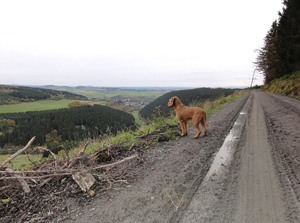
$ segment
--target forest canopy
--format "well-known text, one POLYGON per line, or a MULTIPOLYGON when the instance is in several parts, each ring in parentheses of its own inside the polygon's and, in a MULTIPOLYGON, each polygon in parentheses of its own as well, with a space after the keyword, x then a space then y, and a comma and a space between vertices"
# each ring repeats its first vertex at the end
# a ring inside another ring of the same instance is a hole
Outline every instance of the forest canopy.
POLYGON ((34 112, 16 113, 10 113, 0 114, 0 130, 1 134, 0 141, 0 147, 16 145, 15 146, 25 145, 34 135, 36 138, 33 145, 44 145, 47 141, 47 137, 57 138, 56 142, 76 141, 101 135, 111 133, 116 133, 132 126, 135 124, 135 119, 131 114, 105 106, 99 105, 92 105, 82 106, 66 109, 50 110, 34 112))

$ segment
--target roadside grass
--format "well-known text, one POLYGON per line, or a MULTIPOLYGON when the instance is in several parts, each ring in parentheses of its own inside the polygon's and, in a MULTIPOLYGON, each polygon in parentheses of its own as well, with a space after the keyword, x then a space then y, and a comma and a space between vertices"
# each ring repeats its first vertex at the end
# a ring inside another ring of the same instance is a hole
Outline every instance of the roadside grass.
POLYGON ((17 104, 5 105, 0 105, 0 113, 12 113, 19 112, 36 111, 49 110, 56 109, 67 108, 69 103, 71 103, 74 101, 79 101, 84 103, 88 103, 89 105, 100 104, 104 104, 104 102, 97 102, 87 101, 75 100, 63 99, 58 101, 54 100, 47 100, 43 101, 29 102, 17 104))
POLYGON ((209 101, 204 103, 203 105, 203 109, 206 111, 207 115, 208 116, 209 116, 219 110, 220 110, 231 102, 243 96, 247 92, 244 90, 242 91, 238 91, 226 97, 223 97, 211 102, 209 101))
POLYGON ((261 89, 266 92, 272 93, 276 93, 285 95, 293 97, 300 99, 300 70, 289 75, 285 75, 285 76, 278 79, 273 80, 268 84, 264 85, 261 89))

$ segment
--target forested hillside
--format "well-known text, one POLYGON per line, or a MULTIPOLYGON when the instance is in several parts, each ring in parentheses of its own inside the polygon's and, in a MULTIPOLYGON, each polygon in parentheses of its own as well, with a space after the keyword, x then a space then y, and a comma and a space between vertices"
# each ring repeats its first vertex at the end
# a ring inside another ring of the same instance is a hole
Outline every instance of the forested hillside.
POLYGON ((182 103, 187 106, 191 103, 194 102, 203 102, 207 100, 214 100, 222 96, 227 96, 231 94, 237 90, 238 89, 233 89, 215 88, 217 89, 209 88, 198 88, 196 89, 186 90, 174 91, 167 93, 162 96, 158 98, 141 109, 140 113, 142 118, 152 118, 153 114, 155 114, 155 110, 159 107, 161 113, 165 115, 171 112, 171 110, 167 105, 168 102, 171 97, 175 96, 179 97, 182 103))
POLYGON ((263 73, 265 81, 265 85, 269 83, 273 80, 283 77, 287 75, 292 75, 293 72, 300 70, 300 0, 284 0, 283 2, 284 8, 283 6, 282 12, 279 12, 279 19, 273 22, 270 29, 267 33, 264 39, 264 45, 257 51, 258 53, 255 63, 257 70, 263 73))
POLYGON ((0 147, 16 145, 14 146, 24 145, 34 136, 37 136, 33 144, 36 145, 42 145, 47 144, 48 148, 57 146, 67 141, 77 141, 86 138, 91 138, 109 133, 115 133, 134 125, 135 119, 131 114, 105 106, 97 105, 89 105, 67 109, 49 110, 36 112, 12 113, 0 114, 0 147))
POLYGON ((77 94, 72 93, 65 91, 60 91, 48 89, 38 88, 27 87, 21 86, 16 86, 0 85, 0 105, 5 104, 14 104, 22 102, 30 102, 39 100, 54 99, 63 99, 84 100, 88 100, 88 98, 84 96, 77 94))

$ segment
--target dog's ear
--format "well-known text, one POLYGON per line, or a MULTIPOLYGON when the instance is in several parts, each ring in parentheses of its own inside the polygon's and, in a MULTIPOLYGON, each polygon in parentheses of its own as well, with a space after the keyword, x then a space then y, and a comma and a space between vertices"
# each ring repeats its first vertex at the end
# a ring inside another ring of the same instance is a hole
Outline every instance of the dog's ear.
POLYGON ((172 100, 172 106, 176 105, 175 104, 176 97, 173 97, 172 100))
POLYGON ((176 97, 172 97, 169 102, 168 104, 169 108, 170 106, 172 109, 175 104, 176 97))

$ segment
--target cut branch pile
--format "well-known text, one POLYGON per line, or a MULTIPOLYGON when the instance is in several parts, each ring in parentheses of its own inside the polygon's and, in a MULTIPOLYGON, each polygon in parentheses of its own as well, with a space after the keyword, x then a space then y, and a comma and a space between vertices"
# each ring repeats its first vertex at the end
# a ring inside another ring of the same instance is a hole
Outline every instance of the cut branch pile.
POLYGON ((9 180, 14 179, 18 180, 23 188, 23 190, 26 194, 31 192, 29 187, 27 181, 35 184, 34 186, 30 184, 30 187, 40 187, 44 185, 50 181, 54 177, 68 176, 69 175, 75 176, 79 174, 83 175, 87 175, 87 173, 92 173, 99 169, 110 168, 130 160, 137 158, 139 154, 134 154, 121 160, 111 163, 103 165, 95 165, 99 160, 104 160, 111 156, 110 160, 114 160, 113 156, 113 152, 110 151, 112 147, 103 148, 96 152, 91 156, 89 157, 85 155, 85 150, 89 142, 87 142, 77 155, 76 157, 70 160, 67 150, 62 146, 66 150, 67 159, 58 160, 53 152, 47 149, 42 147, 37 147, 36 149, 48 151, 52 155, 52 159, 48 159, 48 162, 40 164, 39 165, 31 161, 35 165, 34 168, 36 170, 24 171, 14 171, 8 167, 2 170, 4 165, 16 157, 27 149, 31 144, 34 141, 35 137, 33 137, 24 148, 18 151, 0 164, 0 180, 9 180), (37 184, 37 182, 45 178, 48 178, 40 183, 42 184, 37 184), (100 156, 103 151, 105 155, 104 158, 100 156))
POLYGON ((71 158, 66 148, 61 146, 66 154, 64 157, 58 157, 47 148, 37 147, 28 154, 26 152, 35 139, 34 136, 24 148, 12 155, 0 164, 0 205, 0 222, 6 222, 5 217, 9 223, 11 219, 17 219, 19 223, 25 221, 29 222, 35 219, 44 220, 50 216, 48 212, 45 215, 45 211, 53 210, 54 208, 65 210, 64 206, 65 198, 72 197, 76 198, 85 202, 86 197, 91 197, 97 194, 109 193, 109 190, 118 190, 122 185, 132 183, 137 178, 139 173, 134 170, 135 166, 139 163, 144 162, 141 156, 145 151, 143 148, 157 142, 165 137, 167 142, 169 139, 164 132, 161 130, 136 137, 133 141, 129 140, 125 142, 117 144, 112 144, 103 148, 98 148, 92 155, 88 155, 85 151, 90 141, 87 141, 77 155, 71 158), (32 164, 32 168, 22 171, 15 171, 5 165, 22 153, 26 153, 28 159, 32 164), (50 153, 50 157, 42 162, 34 162, 30 157, 31 154, 35 154, 38 150, 41 154, 44 150, 50 153))
POLYGON ((94 196, 96 192, 102 192, 116 188, 127 182, 131 174, 127 171, 123 171, 140 160, 136 150, 131 148, 137 147, 135 142, 129 147, 122 147, 118 145, 111 145, 104 148, 100 148, 92 155, 88 156, 85 151, 89 141, 87 141, 78 154, 74 158, 70 159, 68 151, 62 146, 66 153, 66 157, 57 158, 56 155, 46 148, 40 147, 35 148, 31 153, 35 153, 35 150, 48 151, 52 156, 42 163, 33 162, 30 158, 29 154, 27 154, 28 159, 33 165, 32 169, 24 171, 15 171, 8 167, 3 166, 28 149, 36 137, 33 137, 24 148, 12 155, 0 164, 0 197, 2 201, 0 204, 0 218, 11 212, 11 200, 19 200, 18 208, 27 207, 26 205, 22 205, 22 201, 26 202, 38 194, 46 194, 52 196, 59 196, 63 194, 71 196, 81 192, 85 193, 90 196, 94 196))

